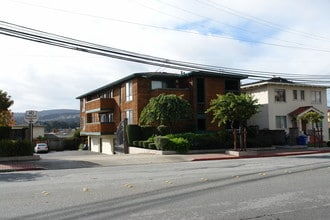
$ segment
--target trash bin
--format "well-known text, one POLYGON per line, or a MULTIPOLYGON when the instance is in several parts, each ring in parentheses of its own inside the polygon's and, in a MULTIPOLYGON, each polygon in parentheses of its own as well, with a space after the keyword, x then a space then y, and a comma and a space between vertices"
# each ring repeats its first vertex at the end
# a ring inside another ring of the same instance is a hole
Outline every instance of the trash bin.
POLYGON ((298 136, 297 141, 298 145, 307 145, 307 136, 303 135, 299 135, 301 136, 298 136))

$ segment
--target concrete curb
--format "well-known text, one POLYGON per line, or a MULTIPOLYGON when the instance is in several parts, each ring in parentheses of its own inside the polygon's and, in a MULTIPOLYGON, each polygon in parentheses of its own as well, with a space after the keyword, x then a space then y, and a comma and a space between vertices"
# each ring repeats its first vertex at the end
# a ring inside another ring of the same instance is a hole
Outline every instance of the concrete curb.
POLYGON ((297 151, 289 152, 277 152, 261 154, 244 155, 236 156, 235 155, 219 156, 220 157, 214 156, 206 157, 192 158, 191 161, 198 161, 217 160, 222 160, 241 159, 257 158, 268 157, 278 157, 289 156, 306 155, 315 154, 326 153, 330 153, 330 150, 317 150, 315 151, 307 151, 295 152, 297 151))

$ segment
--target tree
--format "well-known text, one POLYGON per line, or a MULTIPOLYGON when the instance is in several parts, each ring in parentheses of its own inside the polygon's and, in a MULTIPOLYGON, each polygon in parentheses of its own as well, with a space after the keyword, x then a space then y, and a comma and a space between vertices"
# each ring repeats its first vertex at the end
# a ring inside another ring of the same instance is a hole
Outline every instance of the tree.
MULTIPOLYGON (((315 130, 314 125, 316 125, 316 133, 320 134, 321 133, 319 129, 318 123, 322 121, 324 117, 320 114, 316 112, 312 111, 309 111, 298 118, 298 119, 310 122, 312 125, 313 132, 313 136, 317 136, 315 134, 315 130)), ((320 145, 322 141, 322 137, 319 142, 320 145)), ((315 145, 315 140, 314 142, 314 147, 315 145)))
POLYGON ((186 100, 179 96, 172 94, 166 95, 161 93, 159 96, 151 98, 148 103, 144 108, 141 113, 139 120, 140 124, 145 125, 167 125, 171 132, 174 125, 176 123, 181 119, 190 118, 192 114, 192 109, 190 103, 186 100))
POLYGON ((13 115, 13 113, 9 109, 11 105, 13 105, 14 102, 11 98, 7 93, 1 90, 0 91, 0 126, 10 126, 14 125, 15 121, 13 115))
POLYGON ((313 128, 315 124, 317 129, 318 127, 318 123, 322 121, 324 117, 318 113, 313 111, 309 111, 311 112, 308 112, 299 117, 299 119, 307 121, 312 123, 312 126, 313 128))
MULTIPOLYGON (((232 93, 228 93, 225 95, 217 95, 216 99, 211 100, 210 106, 205 113, 213 113, 213 118, 212 123, 217 121, 219 127, 220 127, 229 123, 231 128, 234 129, 234 123, 238 123, 240 132, 240 145, 241 149, 243 148, 243 136, 247 129, 243 129, 245 122, 255 114, 259 112, 259 105, 257 104, 258 100, 252 98, 252 96, 245 94, 236 95, 232 93)), ((234 131, 234 141, 237 139, 234 131)), ((234 147, 236 150, 236 142, 234 142, 234 147)))

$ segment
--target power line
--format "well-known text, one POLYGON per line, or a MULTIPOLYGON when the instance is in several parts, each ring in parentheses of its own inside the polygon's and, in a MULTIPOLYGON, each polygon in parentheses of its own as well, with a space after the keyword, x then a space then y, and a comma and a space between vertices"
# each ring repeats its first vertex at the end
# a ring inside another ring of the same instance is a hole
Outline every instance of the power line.
MULTIPOLYGON (((184 33, 189 34, 205 36, 211 37, 231 40, 235 41, 239 41, 256 44, 279 47, 283 48, 305 50, 321 52, 330 53, 330 49, 324 48, 316 48, 307 46, 303 46, 299 43, 281 39, 271 38, 283 42, 294 44, 294 45, 283 44, 267 42, 246 39, 244 38, 236 39, 230 36, 222 35, 211 33, 203 33, 185 29, 181 29, 169 27, 153 25, 149 24, 141 23, 134 21, 129 21, 120 19, 104 17, 90 14, 86 13, 76 12, 69 10, 39 5, 37 4, 29 3, 18 1, 14 1, 14 2, 31 6, 44 8, 50 10, 60 11, 60 12, 72 14, 106 20, 132 25, 141 26, 149 28, 160 29, 164 30, 184 33)), ((167 2, 160 2, 169 6, 186 12, 205 19, 213 20, 217 23, 219 23, 230 27, 236 29, 249 33, 254 33, 250 31, 243 28, 232 25, 216 20, 210 18, 206 16, 178 7, 167 2)), ((149 9, 153 9, 150 6, 149 9)), ((162 14, 167 14, 166 12, 162 14)))
POLYGON ((308 79, 305 74, 295 74, 276 72, 272 72, 253 70, 241 69, 210 65, 187 62, 168 59, 142 54, 129 51, 101 45, 62 36, 25 27, 2 21, 0 21, 0 34, 41 43, 60 47, 98 55, 124 60, 134 62, 168 68, 186 71, 207 71, 222 74, 228 74, 240 76, 246 76, 250 79, 267 79, 275 75, 286 78, 293 81, 300 82, 312 82, 321 85, 330 85, 330 77, 322 76, 310 75, 308 79), (320 80, 321 76, 323 80, 320 80))
POLYGON ((213 0, 208 0, 209 3, 205 2, 201 2, 200 0, 194 0, 200 2, 201 4, 205 4, 212 8, 215 8, 225 12, 241 18, 251 20, 259 24, 270 28, 274 28, 281 31, 286 32, 297 35, 312 39, 325 41, 330 43, 330 39, 323 36, 318 35, 301 31, 297 30, 284 28, 284 27, 280 25, 266 20, 261 18, 244 13, 241 12, 233 9, 229 7, 223 5, 217 2, 211 1, 213 0))

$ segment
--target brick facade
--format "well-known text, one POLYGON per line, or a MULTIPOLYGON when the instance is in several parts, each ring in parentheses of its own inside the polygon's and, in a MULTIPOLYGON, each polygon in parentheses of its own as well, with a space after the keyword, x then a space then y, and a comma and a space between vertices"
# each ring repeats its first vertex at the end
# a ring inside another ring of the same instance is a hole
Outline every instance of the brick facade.
POLYGON ((180 124, 184 127, 188 127, 191 131, 204 130, 218 130, 217 124, 211 123, 212 115, 206 115, 205 111, 209 106, 210 101, 216 98, 216 94, 224 94, 229 91, 226 87, 231 88, 235 88, 234 92, 239 93, 239 88, 240 80, 246 77, 227 74, 222 74, 203 72, 193 72, 186 74, 176 74, 147 72, 134 74, 78 97, 80 99, 81 133, 87 135, 91 134, 95 135, 108 134, 113 134, 120 121, 127 117, 127 111, 132 110, 132 124, 138 124, 138 120, 142 110, 147 104, 152 97, 156 97, 160 94, 173 94, 181 96, 189 102, 193 109, 193 119, 186 122, 186 124, 180 124), (126 87, 130 81, 132 87, 131 96, 127 102, 126 98, 126 92, 129 91, 126 87), (104 117, 107 123, 101 122, 99 118, 104 117), (232 85, 228 86, 229 81, 232 85), (235 84, 237 84, 237 90, 235 84))

